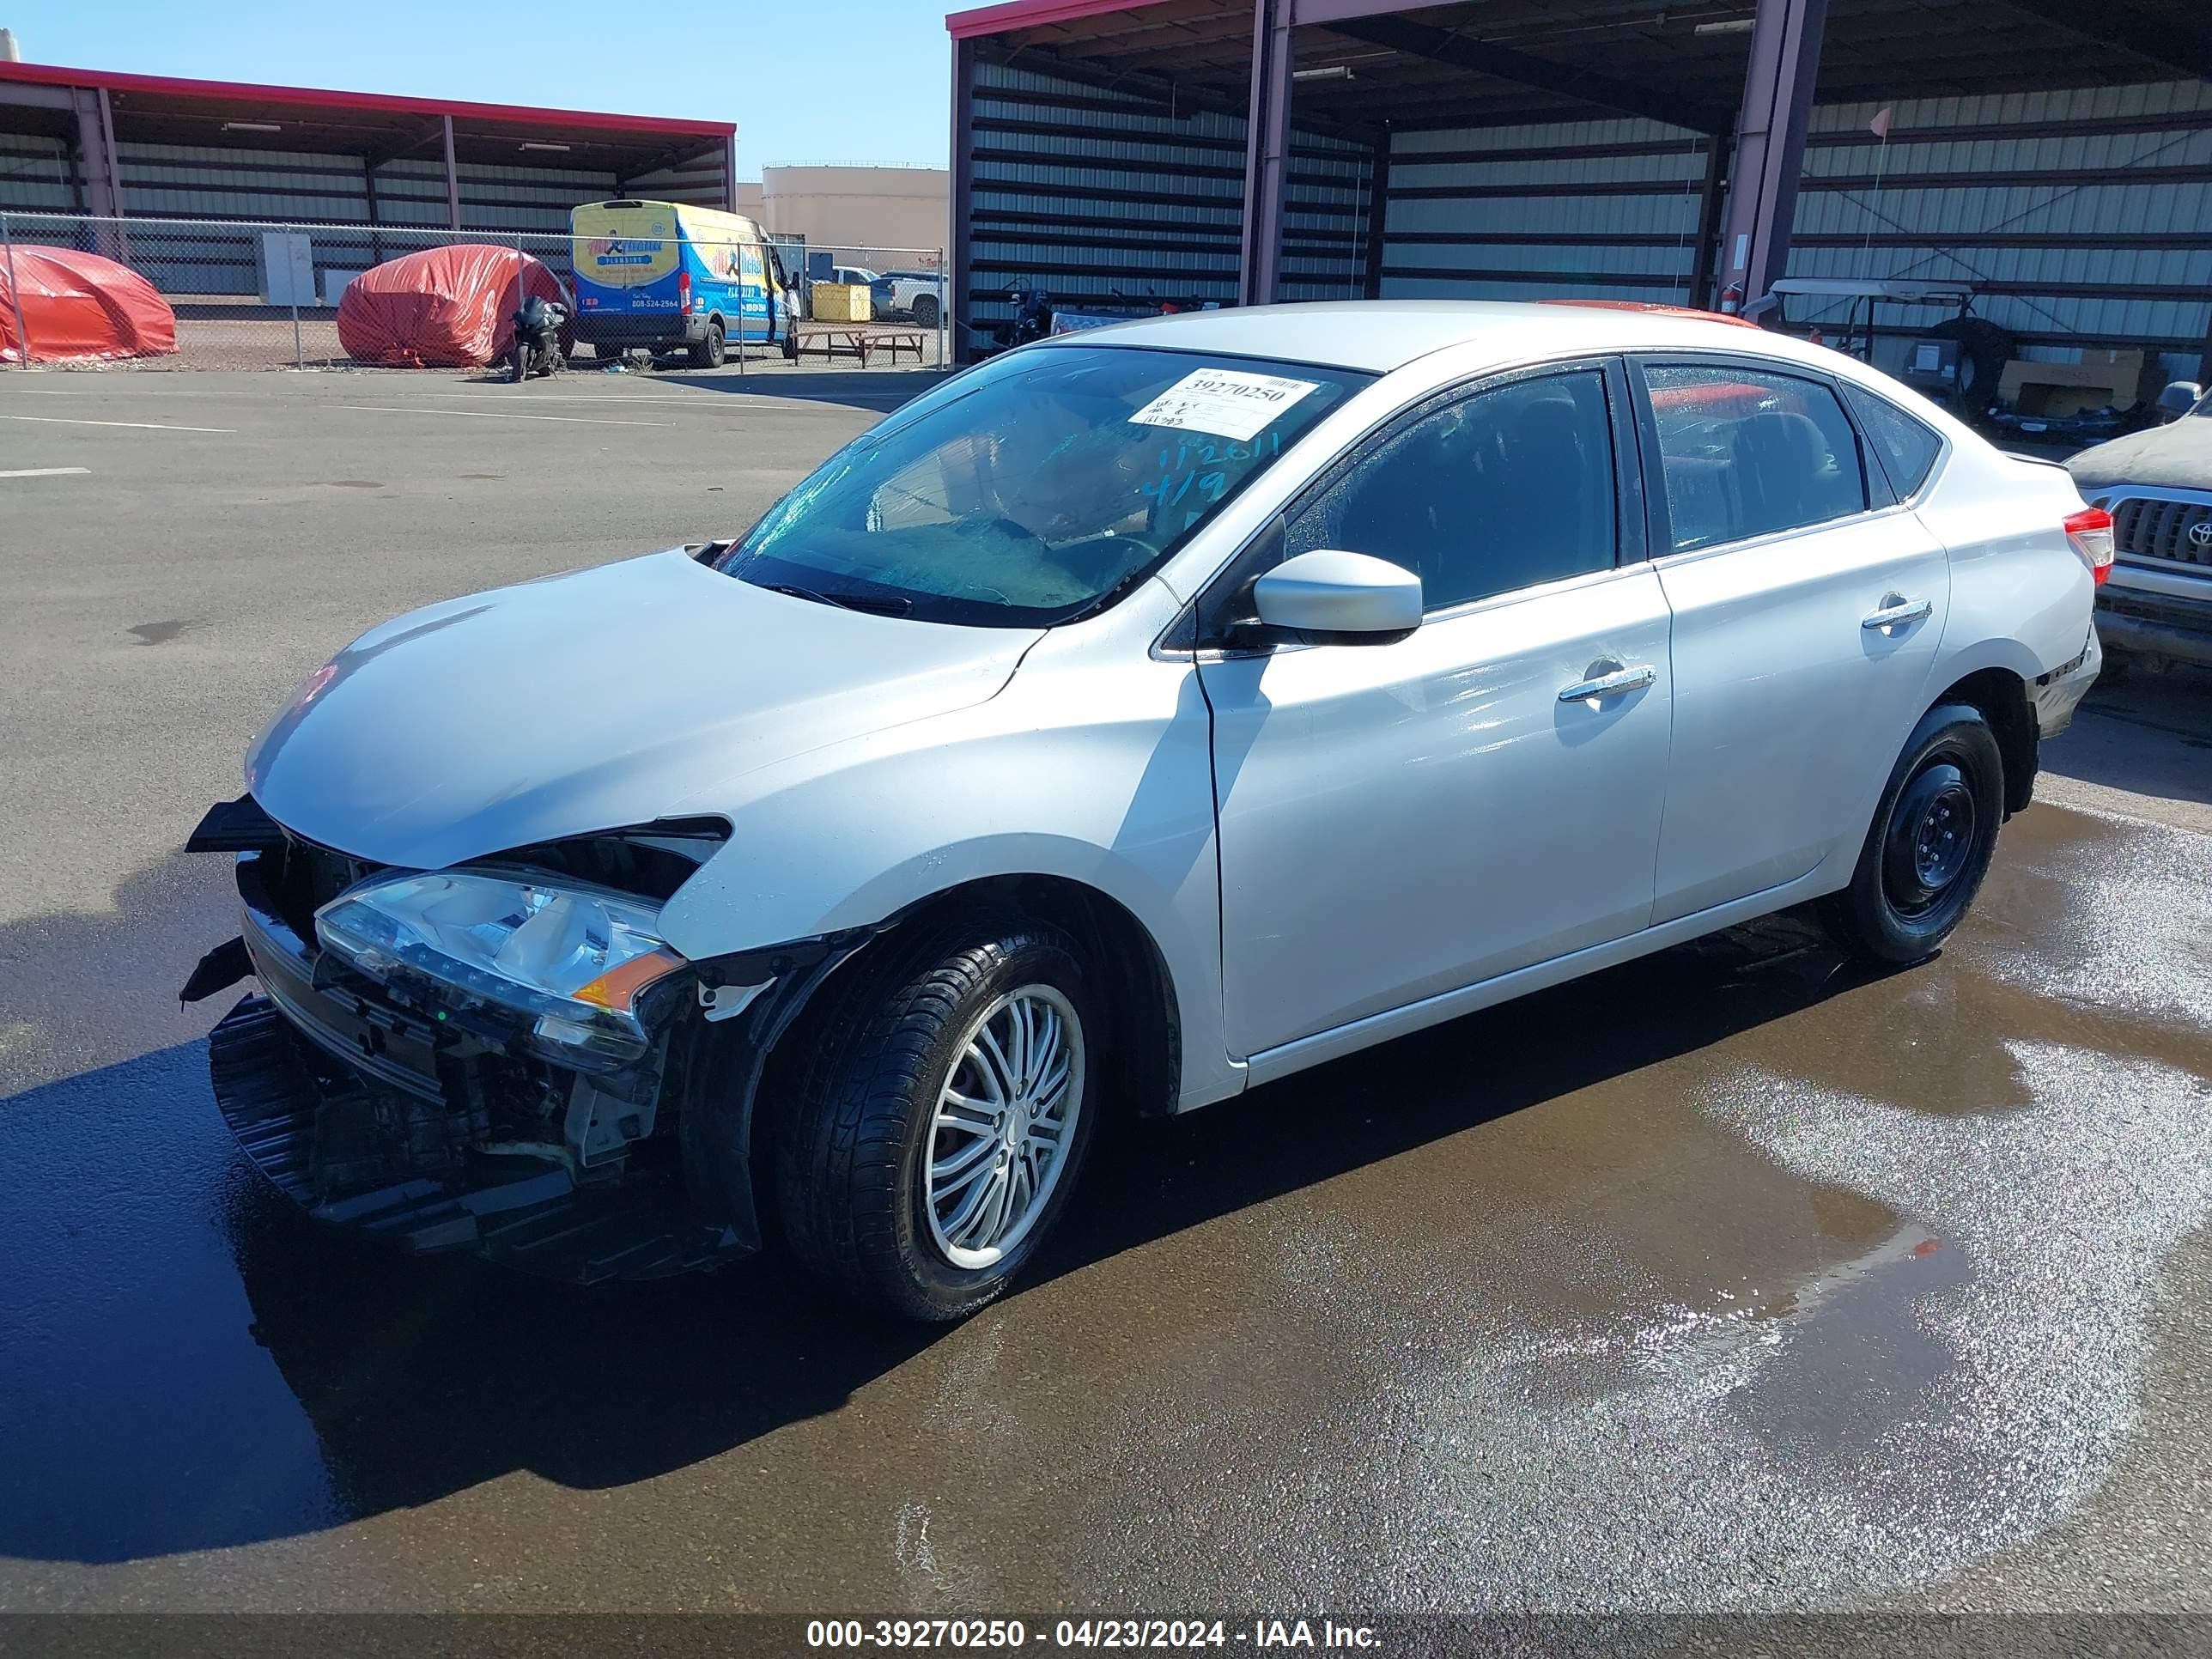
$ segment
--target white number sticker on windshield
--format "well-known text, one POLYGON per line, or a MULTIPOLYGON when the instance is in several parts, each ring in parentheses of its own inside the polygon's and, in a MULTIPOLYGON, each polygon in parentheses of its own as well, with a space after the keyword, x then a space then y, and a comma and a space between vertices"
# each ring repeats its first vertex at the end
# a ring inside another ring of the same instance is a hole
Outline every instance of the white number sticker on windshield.
POLYGON ((1252 439, 1285 410, 1318 388, 1317 382, 1226 369, 1205 369, 1187 376, 1130 416, 1130 422, 1191 430, 1241 441, 1252 439))

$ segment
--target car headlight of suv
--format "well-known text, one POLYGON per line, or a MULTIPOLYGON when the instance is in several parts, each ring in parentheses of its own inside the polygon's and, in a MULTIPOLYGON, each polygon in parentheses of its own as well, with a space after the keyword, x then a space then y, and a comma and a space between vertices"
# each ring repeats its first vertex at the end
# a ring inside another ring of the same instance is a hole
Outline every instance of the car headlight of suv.
POLYGON ((649 1042, 639 1004, 652 986, 687 964, 659 935, 659 907, 649 901, 588 886, 549 884, 522 874, 449 870, 373 879, 341 895, 317 911, 316 932, 324 946, 373 979, 427 979, 437 991, 481 1001, 529 1019, 531 1047, 568 1065, 621 1065, 641 1057, 649 1042))

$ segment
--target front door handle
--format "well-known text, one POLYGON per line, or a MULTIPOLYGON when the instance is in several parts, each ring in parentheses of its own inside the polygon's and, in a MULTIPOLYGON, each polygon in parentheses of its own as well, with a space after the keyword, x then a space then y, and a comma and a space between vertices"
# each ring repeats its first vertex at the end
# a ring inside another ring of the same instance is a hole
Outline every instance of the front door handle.
POLYGON ((1564 703, 1599 701, 1646 689, 1656 683, 1656 669, 1650 665, 1635 665, 1621 667, 1568 685, 1559 693, 1559 701, 1564 703))
POLYGON ((1862 628, 1872 630, 1884 630, 1926 618, 1932 612, 1932 600, 1908 601, 1900 594, 1892 592, 1884 595, 1881 607, 1863 619, 1862 628))

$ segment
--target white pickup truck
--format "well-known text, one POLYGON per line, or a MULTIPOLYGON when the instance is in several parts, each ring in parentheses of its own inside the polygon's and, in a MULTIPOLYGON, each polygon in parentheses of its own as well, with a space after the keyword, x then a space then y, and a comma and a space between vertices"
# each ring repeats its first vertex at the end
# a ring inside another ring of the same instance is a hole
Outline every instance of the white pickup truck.
POLYGON ((880 273, 872 286, 872 307, 879 317, 908 319, 922 329, 936 329, 945 311, 945 280, 942 273, 912 270, 880 273))

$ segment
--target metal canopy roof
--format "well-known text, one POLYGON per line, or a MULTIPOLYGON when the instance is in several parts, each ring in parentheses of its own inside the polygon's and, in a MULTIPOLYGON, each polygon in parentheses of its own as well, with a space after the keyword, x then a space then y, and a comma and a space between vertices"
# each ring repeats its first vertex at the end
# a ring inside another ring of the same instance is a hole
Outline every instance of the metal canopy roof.
POLYGON ((1974 283, 1899 279, 1780 278, 1769 284, 1771 293, 1810 296, 1869 298, 1907 303, 1960 301, 1973 298, 1978 291, 1974 283))
MULTIPOLYGON (((476 163, 591 169, 631 176, 720 149, 737 130, 733 124, 114 73, 32 64, 0 64, 0 104, 11 104, 9 87, 106 89, 118 140, 186 145, 356 155, 380 161, 410 154, 441 155, 444 118, 453 118, 456 159, 476 163)), ((59 111, 11 109, 9 125, 21 130, 27 118, 67 122, 59 111)))
MULTIPOLYGON (((1382 15, 1298 27, 1293 36, 1296 71, 1348 70, 1350 76, 1301 79, 1295 92, 1298 118, 1342 125, 1475 125, 1625 110, 1723 131, 1739 100, 1747 68, 1753 0, 1464 0, 1382 15)), ((1877 100, 2123 83, 2179 75, 2212 76, 2212 22, 2198 0, 1831 0, 1816 95, 1824 101, 1877 100)), ((1019 0, 948 18, 955 37, 983 37, 994 54, 1099 76, 1165 82, 1225 101, 1245 97, 1254 38, 1252 0, 1019 0)))

